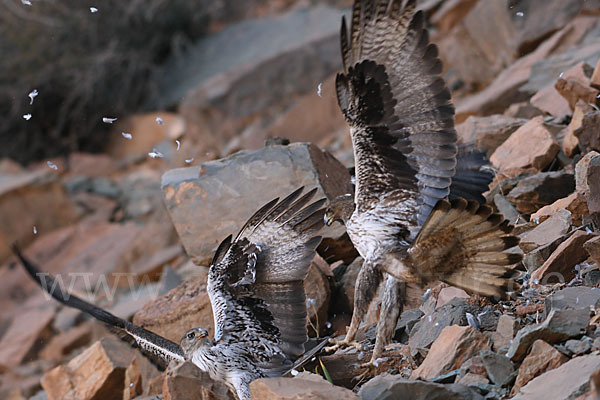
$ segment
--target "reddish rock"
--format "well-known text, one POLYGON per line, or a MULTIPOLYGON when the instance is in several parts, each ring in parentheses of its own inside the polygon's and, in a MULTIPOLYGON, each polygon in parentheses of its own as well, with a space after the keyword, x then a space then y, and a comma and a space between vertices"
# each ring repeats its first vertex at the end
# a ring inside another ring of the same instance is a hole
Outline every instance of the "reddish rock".
POLYGON ((579 147, 583 153, 587 153, 593 150, 600 151, 600 131, 598 127, 600 123, 600 111, 588 111, 583 117, 581 127, 574 131, 574 135, 578 138, 579 147))
POLYGON ((212 311, 206 288, 207 275, 185 282, 153 301, 148 303, 138 312, 133 316, 133 322, 138 325, 150 330, 177 343, 188 330, 194 327, 199 327, 212 329, 213 319, 212 311))
POLYGON ((533 344, 530 352, 524 360, 519 368, 518 376, 511 392, 511 397, 520 392, 520 388, 536 377, 548 371, 557 368, 570 359, 564 355, 543 340, 536 340, 533 344))
POLYGON ((114 338, 104 338, 97 342, 65 365, 61 365, 47 372, 42 380, 42 385, 48 396, 48 400, 85 400, 109 398, 122 398, 130 388, 125 386, 125 380, 126 372, 135 358, 135 350, 114 338))
POLYGON ((590 85, 595 88, 600 89, 600 59, 599 59, 595 67, 592 75, 590 81, 590 85))
POLYGON ((446 304, 450 301, 456 297, 468 299, 471 296, 463 290, 459 288, 453 287, 446 287, 441 289, 437 297, 436 309, 446 304))
POLYGON ((515 103, 511 105, 504 111, 503 115, 513 118, 523 118, 528 120, 540 115, 544 115, 542 111, 538 109, 529 102, 525 102, 515 103))
POLYGON ((578 148, 579 141, 577 137, 574 132, 581 128, 585 114, 593 110, 592 106, 580 100, 575 106, 572 119, 569 125, 567 134, 563 140, 562 147, 563 151, 567 156, 572 157, 574 153, 578 148))
POLYGON ((576 80, 567 78, 568 79, 559 78, 554 86, 559 93, 566 99, 571 110, 574 110, 577 102, 582 101, 589 104, 596 104, 599 91, 590 87, 586 84, 583 84, 576 80))
POLYGON ((80 192, 70 196, 70 199, 83 222, 92 224, 93 223, 109 222, 117 208, 117 202, 106 197, 97 195, 87 192, 80 192))
POLYGON ((470 326, 459 326, 453 325, 445 327, 439 336, 432 345, 430 350, 422 364, 415 370, 411 374, 410 379, 429 379, 441 375, 459 367, 467 360, 474 355, 478 354, 480 350, 492 348, 490 339, 470 326))
POLYGON ((530 102, 532 105, 545 113, 560 119, 572 114, 572 110, 570 109, 568 101, 558 92, 554 86, 547 86, 537 92, 535 95, 531 97, 530 102))
POLYGON ((320 96, 317 87, 312 91, 298 99, 286 112, 281 114, 267 129, 263 129, 264 135, 263 140, 250 146, 243 146, 243 148, 261 148, 266 137, 283 137, 288 139, 292 142, 304 142, 321 143, 341 129, 348 130, 347 125, 339 108, 335 87, 335 74, 320 84, 320 96), (310 120, 305 117, 311 115, 310 120))
POLYGON ((542 222, 552 217, 562 210, 566 210, 570 212, 573 225, 580 226, 582 222, 582 216, 589 215, 589 212, 585 195, 580 192, 574 192, 564 198, 556 200, 554 203, 543 207, 531 215, 531 220, 542 222))
MULTIPOLYGON (((143 228, 132 223, 119 224, 106 222, 89 224, 83 223, 72 225, 40 236, 33 244, 25 249, 25 254, 33 261, 43 266, 43 270, 54 275, 68 287, 78 290, 88 292, 90 297, 83 294, 86 299, 106 298, 110 301, 114 300, 114 287, 109 283, 113 280, 126 279, 121 275, 112 273, 121 265, 125 263, 124 259, 136 237, 143 228)), ((41 293, 40 289, 21 268, 6 270, 0 282, 0 304, 5 301, 9 302, 31 293, 41 293)))
POLYGON ((111 132, 107 149, 107 153, 113 157, 119 159, 129 157, 144 156, 151 151, 156 146, 163 141, 169 139, 173 141, 183 135, 186 130, 186 124, 182 117, 173 113, 163 111, 144 114, 133 115, 126 118, 115 123, 114 128, 111 132), (131 134, 132 138, 128 139, 123 136, 122 132, 131 134), (163 121, 162 126, 155 121, 159 116, 163 121))
MULTIPOLYGON (((529 252, 537 248, 553 241, 566 234, 570 230, 572 222, 571 212, 562 208, 558 208, 556 212, 533 229, 520 235, 519 247, 526 252, 529 252)), ((550 206, 546 206, 531 217, 533 221, 544 220, 537 214, 545 208, 550 206)))
POLYGON ((574 266, 581 262, 585 261, 588 256, 583 247, 583 243, 598 235, 593 233, 587 233, 579 229, 571 235, 568 239, 559 245, 542 266, 532 273, 531 279, 536 280, 543 284, 562 282, 568 282, 575 277, 573 270, 574 266))
POLYGON ((520 393, 513 398, 515 400, 532 400, 544 398, 563 399, 571 399, 587 391, 590 387, 590 380, 595 372, 600 368, 600 355, 592 354, 574 358, 558 367, 547 372, 537 377, 521 388, 520 393))
POLYGON ((518 129, 501 145, 495 150, 490 159, 493 165, 502 170, 519 169, 523 169, 531 167, 541 170, 547 166, 554 158, 558 152, 560 148, 550 131, 544 126, 542 117, 536 117, 518 129), (530 146, 530 143, 536 143, 535 147, 530 146))
POLYGON ((527 120, 520 118, 513 118, 502 115, 492 115, 485 117, 480 117, 472 116, 468 118, 462 123, 455 126, 460 143, 476 143, 477 147, 486 151, 489 157, 512 133, 525 124, 527 120))
POLYGON ((584 243, 584 248, 591 258, 593 262, 594 262, 598 265, 600 265, 600 235, 589 240, 584 243))
POLYGON ((107 155, 103 154, 73 153, 68 156, 68 166, 69 166, 67 175, 68 177, 75 176, 98 177, 105 177, 115 173, 118 169, 118 163, 116 163, 114 159, 107 155))
MULTIPOLYGON (((529 99, 529 94, 520 90, 530 77, 533 64, 547 58, 552 54, 556 54, 570 48, 581 41, 589 31, 595 27, 597 20, 595 16, 581 16, 576 18, 539 45, 534 51, 520 58, 496 75, 494 79, 487 87, 476 94, 459 99, 455 102, 456 106, 456 120, 459 124, 471 115, 488 115, 496 113, 501 113, 511 104, 529 99)), ((571 55, 568 61, 585 59, 592 50, 582 49, 571 55)), ((440 50, 442 54, 454 51, 454 48, 448 47, 448 51, 444 51, 445 45, 440 42, 440 50)), ((465 59, 465 63, 478 63, 479 60, 465 59)), ((487 72, 481 76, 488 77, 487 72)), ((462 56, 459 51, 457 57, 462 56)), ((497 35, 490 35, 491 38, 497 35)))
POLYGON ((591 213, 600 213, 600 157, 594 157, 589 163, 586 181, 588 182, 589 190, 588 208, 591 213))
POLYGON ((462 377, 455 382, 458 384, 464 385, 468 386, 472 384, 476 384, 480 383, 484 384, 488 384, 490 383, 488 379, 484 376, 469 372, 470 373, 467 373, 462 377))
POLYGON ((92 331, 90 323, 84 323, 76 327, 70 329, 57 335, 52 337, 49 342, 40 353, 40 358, 46 360, 57 362, 61 360, 72 351, 89 343, 92 337, 92 331))
POLYGON ((310 323, 308 327, 308 334, 311 336, 320 336, 326 329, 329 305, 331 297, 331 291, 328 276, 332 275, 327 264, 319 255, 315 255, 310 267, 307 277, 304 282, 304 286, 307 302, 307 312, 310 323))
POLYGON ((516 315, 519 317, 523 317, 529 314, 534 314, 545 311, 544 310, 544 304, 540 303, 535 303, 537 304, 524 305, 520 305, 516 306, 515 311, 516 315))
POLYGON ((594 151, 590 151, 581 158, 577 163, 575 169, 576 191, 580 192, 585 195, 589 197, 589 190, 588 175, 589 167, 591 162, 595 157, 600 156, 600 153, 594 151))
POLYGON ((472 8, 477 2, 477 0, 449 0, 442 3, 440 7, 433 15, 430 19, 430 22, 445 35, 455 26, 462 21, 472 8))
POLYGON ((178 364, 174 361, 170 365, 164 377, 162 389, 162 398, 165 400, 226 400, 235 398, 224 383, 213 381, 206 373, 202 371, 193 364, 189 362, 178 364))
POLYGON ((135 276, 136 282, 146 282, 151 281, 155 282, 159 280, 164 266, 168 263, 183 255, 184 252, 180 244, 167 247, 153 253, 143 256, 130 266, 130 270, 135 276))
POLYGON ((502 347, 509 346, 516 332, 517 324, 513 317, 505 314, 500 316, 496 330, 492 335, 493 343, 493 347, 496 352, 502 347))
POLYGON ((55 315, 53 307, 42 309, 34 309, 16 314, 12 322, 0 341, 0 371, 3 369, 10 369, 28 359, 35 357, 45 341, 49 339, 51 335, 51 324, 55 315))
POLYGON ((45 166, 34 171, 12 175, 4 175, 0 176, 0 232, 0 263, 4 262, 11 253, 8 246, 17 241, 22 247, 27 245, 35 238, 34 225, 37 232, 49 232, 59 227, 67 225, 75 221, 76 213, 63 188, 58 181, 56 172, 45 166))
POLYGON ((308 373, 303 373, 293 378, 264 378, 253 381, 250 386, 252 398, 268 400, 285 400, 289 399, 302 400, 329 400, 333 398, 345 400, 358 400, 359 396, 350 390, 339 386, 335 386, 324 379, 320 376, 308 373))

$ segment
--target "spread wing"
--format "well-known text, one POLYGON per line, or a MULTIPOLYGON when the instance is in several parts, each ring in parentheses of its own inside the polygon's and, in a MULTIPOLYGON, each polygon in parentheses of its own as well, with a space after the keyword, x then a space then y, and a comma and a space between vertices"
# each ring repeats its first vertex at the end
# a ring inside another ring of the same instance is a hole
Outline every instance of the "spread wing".
POLYGON ((184 361, 183 353, 179 345, 167 339, 118 317, 78 297, 64 291, 62 285, 56 283, 54 278, 46 273, 41 273, 37 266, 25 257, 17 246, 13 245, 12 249, 23 265, 26 271, 40 287, 61 303, 70 307, 76 308, 105 323, 136 342, 139 347, 146 353, 163 360, 167 364, 173 360, 184 361))
POLYGON ((208 289, 213 309, 215 324, 215 341, 217 345, 234 346, 254 361, 268 375, 280 375, 291 365, 291 361, 303 353, 307 338, 306 323, 306 305, 303 284, 316 249, 322 238, 316 234, 323 227, 324 199, 307 205, 316 192, 316 188, 301 197, 302 187, 280 202, 276 199, 266 205, 252 216, 233 240, 229 237, 218 248, 209 271, 208 289))
POLYGON ((356 187, 355 202, 359 209, 398 188, 412 192, 417 201, 419 225, 423 223, 437 201, 447 197, 456 163, 456 133, 454 129, 454 109, 450 102, 450 93, 440 75, 441 67, 436 46, 429 43, 422 12, 416 12, 416 0, 409 0, 403 8, 401 0, 364 0, 354 2, 351 25, 348 31, 344 18, 341 29, 341 44, 344 72, 338 75, 336 82, 339 104, 350 126, 355 155, 356 171, 356 187))

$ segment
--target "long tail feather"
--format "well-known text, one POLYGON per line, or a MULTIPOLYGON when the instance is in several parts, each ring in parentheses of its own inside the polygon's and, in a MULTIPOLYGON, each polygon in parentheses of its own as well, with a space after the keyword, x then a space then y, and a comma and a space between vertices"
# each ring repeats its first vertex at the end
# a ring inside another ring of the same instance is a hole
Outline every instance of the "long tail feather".
POLYGON ((167 363, 172 360, 184 361, 183 353, 179 345, 169 340, 120 318, 107 311, 100 308, 74 295, 64 292, 61 286, 55 284, 55 278, 48 274, 41 273, 37 266, 36 266, 24 256, 16 244, 13 244, 11 248, 14 253, 18 258, 31 278, 45 291, 58 301, 66 306, 78 309, 84 312, 114 328, 119 329, 134 339, 143 350, 161 358, 167 363))

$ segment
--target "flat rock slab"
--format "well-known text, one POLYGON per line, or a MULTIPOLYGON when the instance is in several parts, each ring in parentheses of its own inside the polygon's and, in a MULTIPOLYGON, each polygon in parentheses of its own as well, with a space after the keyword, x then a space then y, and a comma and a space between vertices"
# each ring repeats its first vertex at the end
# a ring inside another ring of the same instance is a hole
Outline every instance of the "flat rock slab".
POLYGON ((561 171, 553 171, 551 172, 545 172, 530 176, 520 179, 517 185, 508 193, 507 197, 516 207, 519 212, 526 214, 531 214, 535 212, 543 206, 550 204, 559 199, 567 196, 572 193, 575 188, 575 183, 574 174, 561 171))
POLYGON ((134 315, 133 322, 170 340, 179 343, 183 335, 191 328, 212 326, 213 320, 212 309, 206 288, 207 272, 202 276, 188 280, 165 294, 148 303, 134 315))
POLYGON ((26 246, 35 238, 34 225, 37 232, 49 232, 59 227, 67 225, 75 221, 77 217, 75 209, 67 197, 66 193, 58 180, 58 173, 48 168, 31 172, 15 174, 0 174, 0 230, 0 264, 11 254, 9 247, 13 242, 18 241, 21 246, 26 246))
POLYGON ((528 252, 554 241, 566 234, 570 230, 572 221, 571 211, 562 209, 552 216, 531 230, 521 235, 519 245, 523 250, 528 252))
POLYGON ((0 340, 0 370, 5 369, 11 369, 15 366, 20 364, 27 359, 27 357, 33 356, 37 346, 41 340, 49 339, 51 335, 51 324, 54 318, 55 314, 54 308, 50 307, 45 309, 33 309, 16 315, 9 327, 0 340))
POLYGON ((395 375, 380 375, 367 382, 361 389, 359 393, 361 400, 391 400, 400 399, 423 400, 470 400, 483 399, 483 397, 473 390, 466 386, 458 384, 443 384, 411 380, 395 375))
POLYGON ((270 400, 286 400, 290 399, 299 400, 329 400, 333 399, 348 400, 357 400, 360 398, 355 393, 348 389, 334 385, 317 375, 309 373, 302 373, 293 378, 264 378, 253 381, 250 385, 251 394, 253 399, 270 400))
POLYGON ((582 309, 578 310, 553 310, 543 322, 539 324, 525 327, 519 330, 506 355, 514 362, 523 360, 536 340, 541 339, 552 344, 583 334, 590 320, 590 313, 589 309, 582 309))
POLYGON ((552 161, 559 151, 560 147, 549 130, 544 124, 542 117, 536 117, 525 124, 511 134, 509 138, 496 149, 490 158, 491 163, 496 167, 504 171, 523 169, 532 167, 538 170, 542 170, 552 161), (533 147, 527 144, 536 142, 536 146, 533 147))
POLYGON ((494 384, 502 386, 506 385, 513 379, 514 367, 509 359, 505 356, 489 350, 484 350, 479 354, 482 360, 488 376, 494 384))
POLYGON ((129 385, 126 385, 127 376, 140 371, 139 365, 133 361, 136 357, 135 350, 126 344, 108 336, 95 343, 65 365, 60 365, 46 373, 42 380, 42 386, 48 395, 48 399, 83 400, 118 398, 122 398, 129 389, 129 385))
MULTIPOLYGON (((305 192, 317 186, 318 190, 314 200, 324 197, 331 199, 340 195, 352 192, 349 175, 345 167, 328 153, 322 151, 313 144, 296 143, 288 146, 268 146, 255 151, 242 151, 223 159, 192 167, 172 170, 165 173, 162 180, 162 188, 167 208, 177 231, 188 254, 199 264, 208 264, 217 246, 226 236, 236 233, 252 214, 265 204, 275 198, 283 198, 299 187, 304 186, 305 192)), ((334 229, 324 231, 326 237, 339 237, 343 231, 342 226, 334 229)))
POLYGON ((576 265, 586 260, 588 255, 583 246, 585 242, 597 236, 595 232, 589 233, 581 230, 575 232, 566 240, 557 247, 543 265, 533 272, 530 279, 536 280, 544 284, 560 282, 568 282, 576 276, 573 270, 576 265))
POLYGON ((459 326, 453 325, 445 328, 433 344, 423 363, 415 370, 411 374, 410 379, 429 379, 446 373, 461 366, 466 360, 479 353, 480 350, 491 349, 491 340, 481 333, 470 326, 459 326))
POLYGON ((600 288, 593 288, 583 286, 579 287, 568 287, 557 291, 553 293, 545 299, 545 311, 546 315, 549 315, 552 309, 566 310, 569 309, 584 309, 589 310, 591 306, 594 308, 600 305, 600 288))
POLYGON ((531 381, 521 389, 520 393, 512 399, 517 400, 535 400, 544 398, 553 399, 574 399, 588 391, 590 387, 590 379, 593 374, 600 369, 600 355, 593 354, 574 358, 559 367, 545 373, 531 381))
POLYGON ((518 372, 518 376, 511 392, 513 396, 519 392, 520 388, 536 377, 563 364, 569 360, 569 358, 554 348, 554 347, 542 340, 536 340, 533 345, 530 352, 520 365, 518 372))

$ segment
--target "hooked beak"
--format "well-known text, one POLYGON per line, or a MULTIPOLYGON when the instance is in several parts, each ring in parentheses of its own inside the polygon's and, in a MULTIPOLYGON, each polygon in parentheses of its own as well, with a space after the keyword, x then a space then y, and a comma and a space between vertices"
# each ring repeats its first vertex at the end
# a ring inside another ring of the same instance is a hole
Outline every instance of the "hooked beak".
POLYGON ((334 220, 333 213, 327 212, 324 215, 324 222, 326 226, 330 226, 333 224, 334 220))

